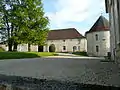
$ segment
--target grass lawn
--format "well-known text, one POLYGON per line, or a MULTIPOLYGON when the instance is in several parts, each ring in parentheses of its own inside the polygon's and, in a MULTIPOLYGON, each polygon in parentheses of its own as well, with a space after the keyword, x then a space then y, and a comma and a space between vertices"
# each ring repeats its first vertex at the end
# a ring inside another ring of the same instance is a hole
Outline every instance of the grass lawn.
POLYGON ((73 52, 72 54, 78 55, 81 56, 88 56, 87 53, 88 52, 73 52))
POLYGON ((14 59, 27 58, 33 58, 40 57, 49 56, 53 56, 58 55, 56 53, 44 52, 0 52, 0 59, 14 59))

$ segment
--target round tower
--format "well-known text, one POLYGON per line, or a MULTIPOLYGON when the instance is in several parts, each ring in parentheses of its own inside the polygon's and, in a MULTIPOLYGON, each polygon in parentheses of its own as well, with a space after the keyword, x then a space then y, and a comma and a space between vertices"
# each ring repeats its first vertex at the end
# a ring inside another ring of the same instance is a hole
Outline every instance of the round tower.
POLYGON ((109 23, 108 21, 105 17, 101 16, 100 16, 96 22, 94 24, 90 30, 86 32, 87 44, 87 52, 89 56, 107 56, 107 54, 110 50, 110 38, 109 23))

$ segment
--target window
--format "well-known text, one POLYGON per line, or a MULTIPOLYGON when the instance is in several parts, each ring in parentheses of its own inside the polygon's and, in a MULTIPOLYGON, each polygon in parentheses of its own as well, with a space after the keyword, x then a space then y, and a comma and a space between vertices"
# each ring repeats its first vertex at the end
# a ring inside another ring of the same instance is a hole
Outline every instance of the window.
POLYGON ((78 46, 78 50, 80 51, 80 46, 78 46))
POLYGON ((96 46, 96 52, 99 52, 99 46, 96 46))
POLYGON ((95 35, 96 41, 98 40, 98 34, 95 35))
POLYGON ((78 39, 78 44, 80 44, 81 40, 82 39, 78 39))
POLYGON ((62 41, 65 42, 65 40, 62 41))
POLYGON ((66 50, 66 46, 63 46, 63 50, 66 50))

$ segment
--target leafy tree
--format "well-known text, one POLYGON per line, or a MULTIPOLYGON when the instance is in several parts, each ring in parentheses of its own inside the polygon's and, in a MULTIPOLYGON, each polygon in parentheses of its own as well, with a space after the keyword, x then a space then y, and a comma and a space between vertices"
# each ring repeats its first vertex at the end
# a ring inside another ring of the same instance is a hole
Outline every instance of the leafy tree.
POLYGON ((6 37, 6 29, 4 27, 3 15, 4 14, 0 12, 0 41, 4 41, 4 40, 6 37))
POLYGON ((10 24, 9 19, 9 15, 10 13, 8 8, 7 10, 6 4, 7 6, 7 1, 3 0, 4 1, 0 1, 0 13, 1 17, 0 15, 1 19, 1 21, 2 27, 1 25, 0 32, 2 37, 2 41, 4 39, 8 41, 9 51, 13 50, 12 49, 11 41, 10 36, 11 38, 10 24))
POLYGON ((0 17, 2 18, 1 21, 3 22, 0 22, 4 25, 2 27, 1 25, 0 32, 2 36, 2 41, 6 41, 8 45, 8 50, 11 51, 12 51, 12 46, 14 42, 14 37, 13 39, 14 33, 16 31, 14 31, 16 27, 13 26, 13 22, 12 21, 15 17, 13 13, 14 11, 13 12, 14 7, 13 7, 16 3, 17 5, 18 0, 1 0, 0 3, 0 12, 1 16, 0 17))
POLYGON ((30 45, 33 44, 43 45, 46 39, 47 34, 48 30, 47 26, 49 22, 48 23, 48 18, 46 17, 44 17, 43 6, 40 0, 26 0, 25 4, 25 8, 24 9, 26 13, 27 16, 25 16, 25 20, 23 21, 24 25, 23 23, 25 31, 25 32, 22 33, 22 35, 26 35, 25 34, 28 36, 24 38, 23 36, 22 40, 27 39, 25 40, 28 44, 28 51, 30 51, 30 45))
POLYGON ((14 49, 16 52, 17 48, 17 45, 21 43, 28 43, 28 51, 30 51, 30 46, 31 44, 44 45, 45 43, 46 37, 49 29, 48 26, 49 22, 48 18, 44 16, 44 12, 43 7, 41 0, 1 0, 3 1, 1 5, 1 7, 5 6, 9 6, 9 9, 3 8, 1 8, 3 15, 5 30, 3 30, 1 29, 2 32, 6 31, 7 29, 7 34, 8 46, 10 47, 9 50, 10 52, 12 49, 11 45, 12 46, 14 43, 14 49), (5 25, 9 25, 7 26, 5 26, 5 25))

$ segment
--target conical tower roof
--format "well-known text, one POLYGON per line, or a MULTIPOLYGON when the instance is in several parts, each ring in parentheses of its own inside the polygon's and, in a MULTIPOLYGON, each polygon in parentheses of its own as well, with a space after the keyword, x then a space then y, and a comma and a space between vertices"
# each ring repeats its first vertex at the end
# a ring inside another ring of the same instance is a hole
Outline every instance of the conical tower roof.
POLYGON ((88 33, 100 31, 108 31, 109 29, 109 23, 107 19, 105 17, 101 16, 98 18, 98 19, 89 31, 85 33, 88 33))

